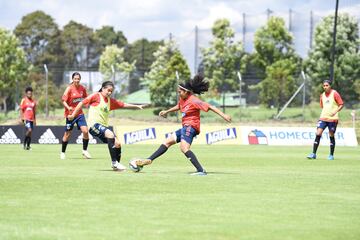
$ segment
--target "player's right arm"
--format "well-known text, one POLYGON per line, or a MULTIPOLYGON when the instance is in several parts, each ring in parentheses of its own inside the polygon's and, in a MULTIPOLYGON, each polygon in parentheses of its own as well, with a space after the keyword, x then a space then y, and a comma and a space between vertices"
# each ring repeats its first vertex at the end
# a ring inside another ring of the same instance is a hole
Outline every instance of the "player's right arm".
POLYGON ((70 86, 68 86, 65 91, 62 97, 62 103, 65 108, 69 111, 71 112, 73 110, 71 106, 68 105, 67 101, 69 97, 70 90, 70 86))
POLYGON ((76 115, 84 105, 89 105, 94 102, 97 102, 99 100, 98 97, 98 93, 94 93, 86 97, 83 101, 79 102, 75 109, 73 111, 68 117, 69 120, 73 120, 74 119, 76 115))
POLYGON ((22 99, 20 104, 19 111, 19 118, 20 116, 19 122, 23 123, 24 121, 24 116, 23 109, 24 99, 22 99))
POLYGON ((174 112, 179 110, 180 109, 178 104, 173 107, 167 110, 164 110, 159 113, 159 116, 166 118, 168 113, 170 112, 174 112))

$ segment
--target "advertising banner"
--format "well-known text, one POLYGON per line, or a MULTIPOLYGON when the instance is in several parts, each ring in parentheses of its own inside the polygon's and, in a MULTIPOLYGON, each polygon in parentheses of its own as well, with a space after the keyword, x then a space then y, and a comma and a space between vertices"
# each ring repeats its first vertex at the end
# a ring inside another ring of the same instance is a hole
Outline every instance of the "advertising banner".
MULTIPOLYGON (((201 133, 195 137, 193 142, 196 144, 237 145, 284 145, 312 145, 315 138, 316 128, 302 127, 271 127, 249 126, 237 126, 233 124, 221 125, 207 125, 203 124, 201 127, 201 133)), ((175 131, 181 128, 181 124, 156 125, 158 126, 148 125, 138 125, 114 126, 114 131, 119 140, 124 144, 153 144, 158 145, 164 142, 167 137, 172 136, 175 131)), ((32 143, 45 144, 60 144, 64 133, 64 126, 35 126, 32 136, 32 143)), ((8 126, 0 126, 0 144, 20 144, 24 140, 25 128, 19 125, 10 125, 8 126)), ((335 135, 336 143, 337 146, 357 146, 358 144, 354 128, 338 128, 335 135)), ((82 144, 82 133, 74 127, 69 143, 82 144)), ((329 135, 328 130, 325 130, 320 145, 329 145, 329 135)), ((92 137, 90 133, 90 144, 103 143, 98 139, 92 137)))

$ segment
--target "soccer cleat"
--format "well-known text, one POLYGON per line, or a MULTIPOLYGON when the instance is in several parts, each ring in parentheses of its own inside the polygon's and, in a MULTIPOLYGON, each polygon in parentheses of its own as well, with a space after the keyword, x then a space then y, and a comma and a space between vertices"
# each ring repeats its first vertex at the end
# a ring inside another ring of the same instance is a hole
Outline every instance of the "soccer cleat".
POLYGON ((83 157, 87 159, 91 159, 91 155, 90 154, 87 150, 83 150, 82 153, 83 157))
POLYGON ((189 174, 192 176, 203 176, 207 175, 207 173, 204 169, 202 172, 196 172, 189 174))
POLYGON ((116 163, 112 163, 112 167, 114 171, 122 171, 126 170, 126 167, 120 163, 118 162, 114 162, 116 163))
POLYGON ((334 160, 334 156, 330 154, 328 157, 328 160, 334 160))
POLYGON ((316 154, 314 153, 312 153, 308 155, 307 158, 310 159, 316 159, 316 154))
POLYGON ((60 154, 60 158, 61 160, 65 160, 66 158, 66 156, 64 152, 61 152, 60 154))
POLYGON ((151 164, 153 162, 149 159, 137 159, 130 162, 135 162, 135 165, 138 167, 143 167, 143 166, 151 164))

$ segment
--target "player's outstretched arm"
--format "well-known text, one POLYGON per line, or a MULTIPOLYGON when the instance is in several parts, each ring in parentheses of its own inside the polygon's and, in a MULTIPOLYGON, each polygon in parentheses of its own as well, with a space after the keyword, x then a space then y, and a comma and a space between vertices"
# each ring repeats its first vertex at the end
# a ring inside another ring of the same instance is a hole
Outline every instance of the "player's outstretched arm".
POLYGON ((174 112, 179 110, 179 106, 177 105, 167 110, 164 110, 159 113, 159 116, 166 118, 168 113, 170 112, 174 112))
POLYGON ((209 107, 209 111, 210 110, 214 112, 223 118, 225 121, 230 122, 231 122, 231 116, 230 116, 226 114, 225 114, 217 108, 214 106, 210 105, 209 107))
POLYGON ((135 108, 142 109, 147 105, 138 105, 126 103, 124 103, 124 108, 133 108, 137 109, 135 108))
POLYGON ((79 102, 79 103, 76 107, 72 113, 73 114, 68 115, 68 117, 66 117, 70 120, 73 120, 77 113, 79 112, 83 105, 83 102, 79 102))

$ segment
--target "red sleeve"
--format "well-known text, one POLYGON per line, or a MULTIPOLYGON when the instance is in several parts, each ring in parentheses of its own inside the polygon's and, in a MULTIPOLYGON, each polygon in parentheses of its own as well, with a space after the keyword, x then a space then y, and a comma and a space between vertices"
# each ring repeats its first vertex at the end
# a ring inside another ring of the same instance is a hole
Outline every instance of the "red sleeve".
POLYGON ((88 95, 86 89, 84 87, 83 98, 86 98, 88 95))
POLYGON ((117 109, 122 108, 124 107, 124 103, 121 101, 119 101, 115 99, 111 98, 110 101, 110 110, 114 110, 117 109))
POLYGON ((23 110, 24 110, 24 104, 25 100, 24 97, 21 101, 20 105, 20 109, 23 110))
POLYGON ((89 105, 93 103, 97 103, 100 102, 99 95, 97 92, 95 93, 94 93, 86 97, 82 102, 84 105, 89 105))
POLYGON ((210 104, 209 106, 209 104, 198 99, 197 99, 193 101, 192 104, 195 108, 203 111, 208 112, 210 104))
POLYGON ((340 95, 336 90, 334 93, 334 97, 337 104, 339 105, 343 105, 344 104, 342 99, 340 95))
POLYGON ((68 102, 67 101, 69 97, 70 87, 67 87, 61 99, 62 99, 62 101, 68 102))

